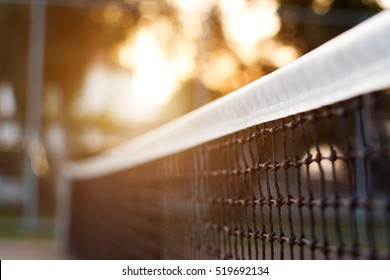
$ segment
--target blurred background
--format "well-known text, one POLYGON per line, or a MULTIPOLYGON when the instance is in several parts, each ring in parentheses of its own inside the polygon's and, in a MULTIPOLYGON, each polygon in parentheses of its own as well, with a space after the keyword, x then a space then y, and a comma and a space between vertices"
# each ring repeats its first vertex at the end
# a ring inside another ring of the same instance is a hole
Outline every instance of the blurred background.
POLYGON ((66 160, 77 160, 99 153, 207 103, 283 66, 378 12, 390 6, 390 0, 110 0, 0 0, 0 259, 69 258, 56 249, 55 219, 56 207, 56 176, 60 163, 66 160))

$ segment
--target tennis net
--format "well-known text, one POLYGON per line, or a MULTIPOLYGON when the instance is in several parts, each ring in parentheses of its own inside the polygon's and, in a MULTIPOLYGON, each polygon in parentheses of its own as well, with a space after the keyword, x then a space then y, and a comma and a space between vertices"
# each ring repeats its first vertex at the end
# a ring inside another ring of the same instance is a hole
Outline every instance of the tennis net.
POLYGON ((385 11, 285 67, 187 115, 101 155, 79 163, 68 163, 62 173, 59 190, 63 202, 62 217, 68 249, 78 258, 89 259, 390 259, 390 249, 389 127, 390 49, 390 13, 385 11))

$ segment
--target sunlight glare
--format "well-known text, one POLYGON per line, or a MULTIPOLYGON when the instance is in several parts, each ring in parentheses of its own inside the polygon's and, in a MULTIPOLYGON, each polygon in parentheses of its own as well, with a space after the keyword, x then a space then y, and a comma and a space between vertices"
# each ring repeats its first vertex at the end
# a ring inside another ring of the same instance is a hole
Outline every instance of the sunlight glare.
POLYGON ((134 102, 139 105, 146 105, 150 104, 155 105, 165 105, 170 99, 175 89, 175 78, 172 74, 173 71, 171 62, 167 60, 160 48, 154 35, 149 30, 144 28, 139 31, 137 35, 135 44, 131 51, 130 56, 124 54, 126 52, 120 52, 120 60, 123 64, 125 66, 134 68, 132 92, 134 102))
POLYGON ((242 0, 234 0, 230 1, 221 1, 220 6, 222 14, 222 18, 223 30, 228 40, 229 40, 242 46, 249 46, 254 44, 263 39, 274 36, 279 30, 281 26, 280 20, 277 14, 278 3, 274 0, 268 0, 249 2, 242 0))
POLYGON ((225 52, 219 52, 221 53, 214 54, 207 65, 203 70, 202 80, 206 87, 213 90, 217 90, 221 88, 225 84, 227 80, 233 76, 237 69, 237 63, 232 56, 225 52))
POLYGON ((178 0, 171 0, 172 4, 178 11, 177 15, 182 25, 182 31, 187 38, 191 38, 196 40, 202 36, 202 31, 203 25, 207 24, 207 20, 205 18, 212 9, 216 4, 217 0, 200 1, 178 0))
MULTIPOLYGON (((173 44, 165 47, 170 47, 169 53, 162 47, 161 39, 173 37, 175 30, 166 20, 162 19, 150 25, 145 26, 139 29, 133 40, 128 40, 120 49, 118 53, 119 64, 132 70, 133 74, 133 80, 131 90, 132 101, 134 110, 139 114, 143 115, 148 114, 149 118, 153 111, 158 111, 159 107, 166 105, 170 100, 182 82, 189 78, 193 72, 195 67, 194 58, 196 54, 196 49, 194 45, 191 41, 184 38, 176 38, 173 44)), ((139 119, 144 116, 138 116, 139 119)))
POLYGON ((271 60, 276 67, 281 67, 293 61, 299 57, 299 54, 297 49, 293 46, 284 45, 279 47, 274 50, 272 55, 271 60))
POLYGON ((381 8, 386 9, 390 8, 390 0, 378 0, 377 2, 378 4, 381 8))

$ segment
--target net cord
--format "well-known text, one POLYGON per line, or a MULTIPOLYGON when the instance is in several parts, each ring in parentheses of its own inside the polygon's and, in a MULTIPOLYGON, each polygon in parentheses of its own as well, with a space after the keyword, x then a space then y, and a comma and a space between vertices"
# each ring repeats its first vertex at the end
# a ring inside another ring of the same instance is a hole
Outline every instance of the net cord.
POLYGON ((257 124, 315 109, 354 97, 363 94, 390 87, 390 10, 385 10, 328 42, 291 63, 217 100, 195 110, 179 118, 110 150, 98 155, 79 162, 67 162, 61 167, 60 177, 69 180, 82 180, 106 175, 115 172, 130 168, 143 163, 185 150, 200 144, 241 130, 257 124))

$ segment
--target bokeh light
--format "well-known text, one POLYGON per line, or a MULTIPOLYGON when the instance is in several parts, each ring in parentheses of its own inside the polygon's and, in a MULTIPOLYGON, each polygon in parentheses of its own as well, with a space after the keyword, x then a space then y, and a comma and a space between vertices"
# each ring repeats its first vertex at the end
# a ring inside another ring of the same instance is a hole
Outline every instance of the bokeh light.
POLYGON ((315 13, 320 15, 324 15, 325 14, 329 11, 331 6, 333 2, 333 0, 313 0, 312 4, 312 8, 315 13))
POLYGON ((386 9, 390 8, 390 0, 378 0, 377 2, 381 8, 386 9))
POLYGON ((251 1, 234 0, 230 1, 222 1, 220 6, 222 14, 222 19, 223 29, 228 40, 241 46, 253 45, 262 39, 271 37, 277 34, 280 28, 280 20, 276 12, 278 5, 277 1, 270 0, 262 1, 251 1))

